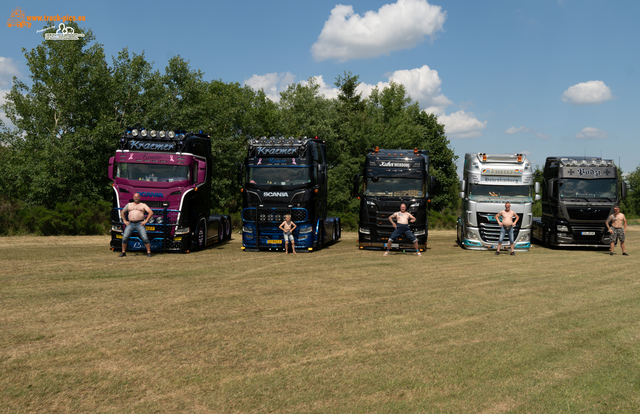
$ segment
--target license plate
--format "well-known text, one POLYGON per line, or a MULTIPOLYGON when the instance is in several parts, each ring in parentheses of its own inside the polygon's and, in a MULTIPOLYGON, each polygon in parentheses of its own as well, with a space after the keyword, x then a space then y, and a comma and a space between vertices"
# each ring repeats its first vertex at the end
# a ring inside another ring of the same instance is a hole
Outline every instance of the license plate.
POLYGON ((148 231, 155 231, 155 227, 153 226, 145 226, 145 230, 148 231))
POLYGON ((399 248, 399 244, 395 243, 392 243, 391 247, 394 248, 399 248))
POLYGON ((580 233, 582 234, 580 235, 589 236, 594 236, 595 234, 595 232, 584 231, 580 233))
POLYGON ((270 244, 280 244, 283 242, 280 240, 268 240, 267 243, 270 244))

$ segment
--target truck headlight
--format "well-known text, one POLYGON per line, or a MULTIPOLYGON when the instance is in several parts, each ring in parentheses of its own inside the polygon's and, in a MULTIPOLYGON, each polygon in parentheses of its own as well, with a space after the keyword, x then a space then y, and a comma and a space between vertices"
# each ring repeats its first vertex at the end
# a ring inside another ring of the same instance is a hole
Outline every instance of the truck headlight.
POLYGON ((420 236, 425 235, 425 230, 419 230, 414 232, 414 236, 420 236))
POLYGON ((370 229, 364 228, 359 228, 359 232, 365 234, 370 234, 370 229))
POLYGON ((123 231, 122 226, 122 225, 117 224, 119 225, 112 225, 111 231, 112 229, 112 231, 121 232, 123 231))
POLYGON ((307 224, 308 225, 301 225, 300 227, 299 234, 302 234, 311 233, 313 230, 311 226, 307 224))
POLYGON ((253 229, 249 227, 245 226, 243 226, 243 232, 248 233, 253 233, 253 229))
POLYGON ((189 233, 190 231, 189 227, 187 226, 180 226, 176 228, 175 234, 182 234, 189 233))
POLYGON ((568 226, 566 225, 557 225, 557 231, 560 232, 569 232, 568 226))
POLYGON ((470 231, 468 231, 465 238, 473 240, 477 240, 477 238, 476 234, 470 231))

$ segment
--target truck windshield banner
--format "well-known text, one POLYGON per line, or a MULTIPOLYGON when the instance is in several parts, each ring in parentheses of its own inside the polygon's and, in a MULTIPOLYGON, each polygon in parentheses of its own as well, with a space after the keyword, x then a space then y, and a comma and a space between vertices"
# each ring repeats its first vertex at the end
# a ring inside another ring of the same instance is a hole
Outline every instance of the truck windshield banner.
POLYGON ((132 140, 128 141, 130 150, 146 150, 161 151, 176 152, 175 143, 146 142, 140 141, 132 140))
POLYGON ((523 170, 521 169, 514 169, 494 168, 483 168, 482 173, 482 174, 489 175, 523 175, 523 170))
POLYGON ((614 168, 610 167, 565 167, 560 170, 561 178, 582 178, 586 179, 605 178, 615 178, 616 174, 614 168))
POLYGON ((298 151, 298 147, 256 147, 255 152, 256 150, 256 156, 289 156, 296 155, 298 151))
POLYGON ((372 166, 384 167, 389 168, 419 168, 421 163, 414 163, 410 161, 390 161, 378 160, 369 164, 372 166))
POLYGON ((487 176, 482 176, 480 181, 486 183, 521 183, 523 178, 519 177, 507 177, 487 176))

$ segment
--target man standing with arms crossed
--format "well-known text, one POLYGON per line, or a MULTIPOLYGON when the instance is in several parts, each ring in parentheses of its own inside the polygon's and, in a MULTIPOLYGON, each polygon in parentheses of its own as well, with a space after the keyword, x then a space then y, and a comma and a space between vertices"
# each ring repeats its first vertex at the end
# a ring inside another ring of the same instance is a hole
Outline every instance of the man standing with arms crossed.
POLYGON ((141 197, 139 193, 135 193, 133 196, 134 203, 128 203, 121 211, 121 217, 126 227, 123 234, 122 245, 122 252, 119 257, 126 257, 126 250, 130 236, 134 230, 137 230, 147 250, 147 257, 151 257, 150 242, 146 233, 145 226, 153 215, 152 210, 145 204, 141 202, 141 197), (129 213, 128 222, 125 216, 127 211, 129 213), (145 220, 144 215, 145 211, 147 213, 147 217, 145 220))
POLYGON ((389 220, 395 229, 387 241, 387 249, 383 256, 388 256, 392 244, 392 240, 402 235, 414 243, 414 247, 418 256, 421 256, 418 246, 417 238, 414 236, 409 227, 409 222, 415 222, 416 218, 406 211, 406 204, 402 203, 400 206, 400 211, 395 213, 389 217, 389 220), (397 226, 392 219, 395 217, 397 221, 397 226))
POLYGON ((625 236, 627 224, 626 218, 624 214, 620 213, 620 209, 618 205, 614 207, 614 212, 607 220, 606 225, 609 231, 612 235, 612 240, 610 246, 610 255, 614 256, 614 247, 617 240, 619 240, 621 244, 622 251, 623 256, 629 256, 625 251, 625 236))
POLYGON ((518 215, 510 209, 510 203, 506 201, 505 205, 505 209, 498 213, 495 217, 501 227, 500 231, 500 235, 497 248, 496 255, 500 255, 499 254, 506 231, 509 235, 510 247, 510 255, 515 255, 514 250, 514 235, 513 230, 515 226, 519 219, 518 215), (502 221, 500 221, 500 217, 502 217, 502 221))

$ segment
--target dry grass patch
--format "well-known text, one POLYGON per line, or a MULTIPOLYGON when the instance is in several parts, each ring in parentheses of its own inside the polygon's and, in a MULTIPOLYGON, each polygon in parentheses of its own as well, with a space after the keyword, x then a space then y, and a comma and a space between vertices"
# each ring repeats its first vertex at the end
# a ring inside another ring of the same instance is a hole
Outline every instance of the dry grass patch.
POLYGON ((239 239, 205 251, 184 255, 130 255, 121 259, 108 250, 108 237, 0 237, 0 320, 4 331, 0 338, 0 408, 9 411, 72 411, 127 412, 138 411, 367 413, 372 412, 636 412, 640 404, 640 299, 638 295, 639 229, 628 228, 629 257, 610 256, 603 251, 547 249, 535 245, 529 253, 496 256, 489 252, 464 251, 455 244, 455 231, 431 231, 429 249, 422 258, 400 252, 384 258, 381 251, 358 251, 355 233, 346 233, 340 243, 309 255, 241 252, 239 239))

